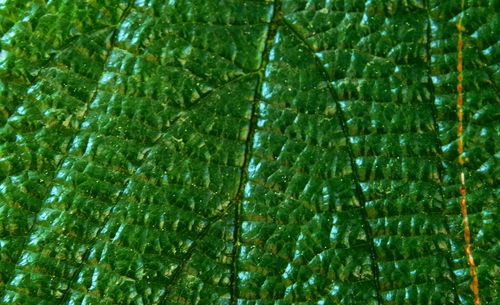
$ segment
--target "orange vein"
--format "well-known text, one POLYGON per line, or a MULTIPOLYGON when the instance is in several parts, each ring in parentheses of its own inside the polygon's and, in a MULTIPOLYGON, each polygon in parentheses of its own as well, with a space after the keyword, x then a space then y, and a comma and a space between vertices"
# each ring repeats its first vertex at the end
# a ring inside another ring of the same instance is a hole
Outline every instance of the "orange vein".
POLYGON ((468 219, 466 200, 467 191, 466 193, 464 168, 463 149, 463 88, 462 84, 463 80, 463 54, 462 50, 463 46, 462 33, 465 29, 462 24, 462 20, 464 9, 464 0, 461 0, 461 14, 457 25, 458 33, 458 42, 457 49, 458 53, 457 64, 458 77, 457 92, 458 93, 457 100, 457 106, 458 128, 457 132, 458 142, 458 160, 461 167, 460 180, 460 193, 461 197, 460 202, 461 212, 463 219, 465 246, 465 252, 470 268, 470 272, 472 279, 472 283, 469 285, 474 295, 474 305, 480 305, 479 292, 479 288, 476 268, 473 257, 470 241, 470 233, 468 219))

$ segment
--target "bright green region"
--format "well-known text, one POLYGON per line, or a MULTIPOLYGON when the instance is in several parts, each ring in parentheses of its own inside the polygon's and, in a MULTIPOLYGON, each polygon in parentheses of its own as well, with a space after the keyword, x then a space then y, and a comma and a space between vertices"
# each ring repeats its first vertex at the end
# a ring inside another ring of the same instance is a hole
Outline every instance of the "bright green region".
POLYGON ((459 1, 377 0, 251 0, 194 1, 180 0, 92 0, 0 0, 0 304, 92 304, 237 305, 333 304, 386 305, 473 304, 459 202, 460 172, 465 171, 470 230, 482 304, 497 304, 499 297, 500 255, 499 203, 500 110, 500 7, 496 1, 468 0, 462 13, 459 1), (458 19, 462 16, 464 28, 464 169, 458 164, 456 103, 458 19))

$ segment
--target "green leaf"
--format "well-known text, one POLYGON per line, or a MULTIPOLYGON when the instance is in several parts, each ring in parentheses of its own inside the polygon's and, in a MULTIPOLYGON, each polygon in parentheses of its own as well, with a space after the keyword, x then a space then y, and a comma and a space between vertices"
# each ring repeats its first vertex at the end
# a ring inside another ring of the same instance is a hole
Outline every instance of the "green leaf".
POLYGON ((474 304, 460 208, 460 174, 465 173, 472 252, 478 273, 481 304, 493 304, 497 301, 500 250, 498 218, 499 176, 499 66, 500 8, 495 1, 469 0, 462 11, 459 1, 415 0, 277 1, 37 0, 0 0, 0 304, 8 304, 404 304, 474 304), (461 17, 464 28, 464 167, 458 163, 457 116, 457 23, 461 17))

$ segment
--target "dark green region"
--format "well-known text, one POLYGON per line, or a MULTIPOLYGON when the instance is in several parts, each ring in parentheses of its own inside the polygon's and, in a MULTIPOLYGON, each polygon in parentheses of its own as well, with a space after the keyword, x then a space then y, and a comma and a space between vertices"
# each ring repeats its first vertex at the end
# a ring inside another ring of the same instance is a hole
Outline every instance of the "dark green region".
POLYGON ((500 3, 492 0, 466 0, 463 12, 459 1, 417 0, 214 0, 50 0, 0 0, 0 304, 50 305, 54 304, 275 305, 409 305, 474 304, 459 201, 460 173, 465 172, 472 253, 477 266, 481 304, 498 304, 500 268, 500 220, 498 216, 500 165, 500 3), (464 117, 464 167, 458 164, 456 100, 458 23, 460 17, 463 23, 464 117))

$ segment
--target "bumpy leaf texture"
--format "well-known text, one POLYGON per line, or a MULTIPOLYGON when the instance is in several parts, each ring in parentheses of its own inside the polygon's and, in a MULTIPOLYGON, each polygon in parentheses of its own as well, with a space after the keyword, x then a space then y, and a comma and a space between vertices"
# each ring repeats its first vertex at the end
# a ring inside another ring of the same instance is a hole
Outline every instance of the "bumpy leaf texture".
POLYGON ((464 228, 459 204, 460 172, 465 171, 472 250, 478 273, 481 304, 499 304, 500 249, 498 220, 499 165, 500 2, 492 0, 466 0, 463 12, 459 1, 424 0, 216 0, 135 0, 2 0, 0 4, 0 304, 260 304, 472 304, 471 275, 464 249, 464 228), (457 21, 463 16, 464 124, 464 168, 457 161, 457 21))

